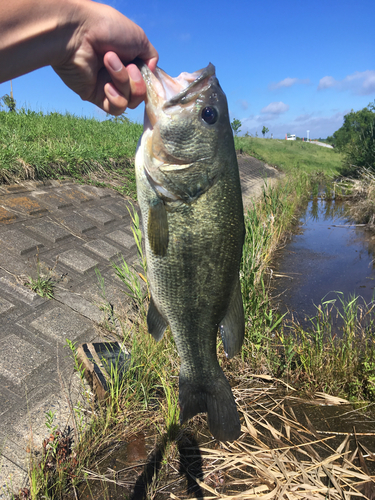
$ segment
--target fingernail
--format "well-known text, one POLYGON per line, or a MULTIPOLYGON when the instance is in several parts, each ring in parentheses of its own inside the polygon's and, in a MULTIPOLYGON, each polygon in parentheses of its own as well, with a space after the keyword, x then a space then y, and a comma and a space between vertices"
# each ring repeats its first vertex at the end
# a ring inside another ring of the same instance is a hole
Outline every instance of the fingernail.
POLYGON ((140 71, 136 65, 132 64, 131 64, 129 65, 128 65, 126 69, 127 69, 129 76, 134 82, 137 82, 143 79, 142 78, 140 71))
POLYGON ((119 58, 115 53, 109 53, 107 56, 107 60, 108 64, 114 72, 118 72, 121 70, 123 66, 120 59, 119 58))
POLYGON ((107 92, 113 97, 118 97, 120 95, 116 88, 112 85, 110 83, 107 87, 107 92))

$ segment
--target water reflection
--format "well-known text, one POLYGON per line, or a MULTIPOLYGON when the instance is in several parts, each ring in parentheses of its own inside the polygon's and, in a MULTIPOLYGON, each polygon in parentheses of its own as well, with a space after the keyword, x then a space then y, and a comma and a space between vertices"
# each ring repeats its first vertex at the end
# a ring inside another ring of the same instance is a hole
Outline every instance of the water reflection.
POLYGON ((350 224, 345 212, 345 207, 343 203, 332 200, 315 199, 309 202, 300 219, 300 226, 289 242, 276 258, 274 263, 273 296, 279 309, 283 312, 288 310, 294 312, 298 319, 303 322, 304 318, 315 315, 317 306, 324 296, 326 300, 335 298, 337 290, 343 292, 346 298, 354 294, 362 297, 367 304, 373 299, 375 284, 374 256, 375 250, 375 236, 359 227, 350 224))

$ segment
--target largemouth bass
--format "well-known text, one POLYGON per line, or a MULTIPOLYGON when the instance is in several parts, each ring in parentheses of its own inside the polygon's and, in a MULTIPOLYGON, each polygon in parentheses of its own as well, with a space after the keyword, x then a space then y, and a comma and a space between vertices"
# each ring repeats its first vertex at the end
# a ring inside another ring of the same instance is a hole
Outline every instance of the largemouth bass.
POLYGON ((217 440, 236 440, 240 434, 240 422, 231 388, 219 364, 217 357, 217 335, 220 330, 226 354, 231 358, 241 349, 244 333, 244 316, 239 277, 239 270, 245 229, 238 167, 226 98, 215 75, 214 65, 191 74, 183 73, 178 78, 171 78, 158 67, 154 75, 145 64, 138 63, 147 88, 144 132, 139 142, 135 159, 138 197, 144 228, 148 278, 151 296, 147 319, 148 329, 156 340, 160 340, 167 326, 170 326, 181 360, 179 383, 179 399, 181 423, 201 412, 207 412, 210 431, 217 440))

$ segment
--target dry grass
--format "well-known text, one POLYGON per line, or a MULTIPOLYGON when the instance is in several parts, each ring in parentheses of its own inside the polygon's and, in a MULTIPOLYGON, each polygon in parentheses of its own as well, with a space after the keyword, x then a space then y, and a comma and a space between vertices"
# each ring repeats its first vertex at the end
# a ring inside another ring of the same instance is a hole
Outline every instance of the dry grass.
POLYGON ((350 178, 342 178, 337 185, 342 188, 349 198, 355 202, 348 204, 348 212, 350 217, 356 222, 360 224, 366 224, 372 231, 375 227, 375 172, 369 169, 362 168, 359 173, 359 177, 354 179, 350 178))
MULTIPOLYGON (((306 416, 306 424, 300 423, 291 406, 296 400, 287 395, 281 395, 276 385, 255 387, 247 375, 243 375, 241 381, 233 390, 241 416, 242 436, 234 443, 220 443, 210 437, 204 417, 196 416, 189 425, 175 430, 175 439, 168 439, 165 431, 157 439, 153 431, 149 440, 155 440, 154 448, 143 463, 130 464, 119 470, 113 465, 99 472, 97 467, 83 471, 92 484, 99 484, 101 494, 105 491, 109 498, 114 491, 133 500, 143 498, 159 500, 170 498, 177 500, 191 498, 248 500, 258 498, 267 499, 324 499, 375 498, 375 477, 368 472, 368 462, 375 460, 375 455, 359 442, 359 437, 352 438, 350 433, 340 433, 341 442, 337 444, 338 436, 334 432, 322 437, 306 416)), ((99 498, 98 489, 85 487, 87 498, 94 499, 99 498)), ((330 399, 329 404, 336 402, 330 399)))

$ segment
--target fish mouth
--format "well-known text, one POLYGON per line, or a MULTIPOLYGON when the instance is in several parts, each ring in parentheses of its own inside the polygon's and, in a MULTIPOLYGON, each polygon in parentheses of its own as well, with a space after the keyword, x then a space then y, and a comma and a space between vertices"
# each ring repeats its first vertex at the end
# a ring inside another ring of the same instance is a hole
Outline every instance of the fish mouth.
POLYGON ((146 105, 146 113, 152 129, 158 120, 160 112, 171 110, 175 106, 186 106, 195 101, 201 92, 209 88, 214 77, 216 81, 215 72, 215 66, 210 63, 207 67, 192 73, 185 72, 174 78, 165 73, 161 68, 157 67, 154 74, 142 60, 136 59, 134 62, 140 70, 146 85, 147 90, 146 105))

